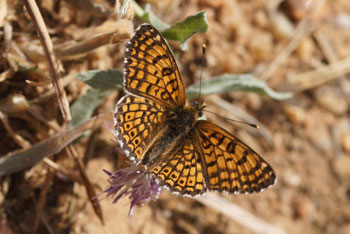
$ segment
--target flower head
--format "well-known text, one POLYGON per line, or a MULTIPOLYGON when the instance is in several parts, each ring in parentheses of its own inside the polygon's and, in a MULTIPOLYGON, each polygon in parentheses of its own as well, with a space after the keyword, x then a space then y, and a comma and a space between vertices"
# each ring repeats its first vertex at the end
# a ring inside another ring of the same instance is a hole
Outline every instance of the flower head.
POLYGON ((156 200, 161 192, 161 188, 157 180, 150 176, 146 174, 143 166, 131 164, 130 167, 119 170, 112 174, 112 173, 106 170, 103 170, 108 176, 109 187, 102 193, 100 195, 104 194, 108 197, 113 197, 113 203, 117 203, 119 199, 124 196, 128 196, 131 201, 129 214, 130 218, 130 222, 135 206, 142 207, 146 203, 147 199, 156 200))

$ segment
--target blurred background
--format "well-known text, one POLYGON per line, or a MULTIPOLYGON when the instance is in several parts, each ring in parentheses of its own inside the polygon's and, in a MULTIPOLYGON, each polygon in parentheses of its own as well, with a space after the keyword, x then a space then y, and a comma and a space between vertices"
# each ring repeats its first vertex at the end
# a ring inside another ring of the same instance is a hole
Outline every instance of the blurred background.
MULTIPOLYGON (((208 114, 208 118, 234 134, 258 152, 274 169, 278 178, 277 184, 258 194, 241 195, 215 194, 245 210, 245 215, 253 215, 284 233, 321 233, 350 234, 350 79, 350 0, 216 0, 187 0, 138 1, 135 19, 130 9, 124 18, 115 16, 115 0, 78 0, 74 1, 42 0, 36 1, 52 41, 67 100, 71 106, 87 94, 91 88, 75 76, 90 70, 122 69, 126 42, 133 28, 144 22, 139 12, 149 7, 157 18, 171 25, 201 11, 206 12, 209 28, 207 33, 197 33, 188 40, 188 50, 182 52, 180 42, 170 41, 186 87, 200 80, 202 44, 206 44, 207 52, 202 78, 204 82, 222 74, 251 74, 278 92, 293 92, 293 97, 286 100, 276 100, 256 93, 239 91, 204 97, 208 109, 224 117, 259 123, 261 130, 250 129, 208 114), (100 45, 96 46, 95 35, 115 35, 105 42, 99 37, 100 45)), ((45 159, 28 166, 29 158, 24 158, 17 164, 21 169, 6 171, 0 157, 0 233, 217 233, 267 233, 255 223, 245 225, 221 210, 227 208, 218 202, 210 207, 200 199, 176 196, 164 190, 157 201, 148 202, 144 207, 135 209, 131 222, 128 216, 130 203, 125 197, 114 205, 109 197, 99 203, 104 221, 103 225, 98 207, 94 209, 89 195, 101 193, 108 184, 106 175, 101 169, 113 171, 127 166, 126 158, 117 148, 111 128, 114 124, 110 114, 101 124, 74 142, 73 146, 65 150, 53 150, 53 145, 64 147, 64 143, 46 144, 49 149, 45 159)), ((56 133, 72 128, 62 116, 53 85, 50 67, 38 37, 33 19, 21 0, 0 0, 0 154, 3 158, 19 150, 30 158, 42 150, 27 153, 36 144, 52 138, 56 133)), ((120 89, 102 97, 103 102, 87 112, 94 116, 111 112, 124 91, 120 89)))

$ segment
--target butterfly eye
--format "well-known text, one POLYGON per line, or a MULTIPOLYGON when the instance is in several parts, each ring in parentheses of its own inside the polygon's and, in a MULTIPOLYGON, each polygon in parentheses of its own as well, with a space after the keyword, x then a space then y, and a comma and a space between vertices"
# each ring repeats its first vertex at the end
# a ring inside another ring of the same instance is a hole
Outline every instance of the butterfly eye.
POLYGON ((198 117, 202 117, 203 116, 203 112, 204 111, 200 110, 198 112, 198 117))

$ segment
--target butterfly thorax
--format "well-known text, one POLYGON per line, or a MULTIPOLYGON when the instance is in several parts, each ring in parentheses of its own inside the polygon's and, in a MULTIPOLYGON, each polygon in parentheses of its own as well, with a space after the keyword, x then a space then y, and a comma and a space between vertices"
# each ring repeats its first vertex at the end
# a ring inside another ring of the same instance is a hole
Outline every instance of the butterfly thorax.
POLYGON ((184 141, 193 140, 193 136, 194 126, 196 124, 198 117, 198 112, 195 107, 191 106, 186 106, 172 110, 168 110, 165 114, 165 119, 163 126, 159 129, 158 133, 155 137, 151 145, 145 153, 142 164, 146 166, 153 164, 155 160, 161 161, 161 159, 167 155, 171 155, 178 147, 184 141))
POLYGON ((198 113, 196 109, 192 106, 184 106, 186 107, 182 107, 175 110, 168 111, 168 124, 172 126, 174 129, 174 131, 180 131, 186 133, 188 133, 190 129, 192 129, 194 125, 198 118, 198 113))

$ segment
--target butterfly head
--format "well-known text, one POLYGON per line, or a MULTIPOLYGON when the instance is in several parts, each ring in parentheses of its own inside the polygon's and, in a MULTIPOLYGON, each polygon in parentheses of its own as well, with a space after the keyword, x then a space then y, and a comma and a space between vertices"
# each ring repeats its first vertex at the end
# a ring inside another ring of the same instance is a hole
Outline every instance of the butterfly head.
POLYGON ((206 106, 205 107, 203 99, 199 99, 199 100, 192 101, 191 100, 190 105, 195 108, 196 112, 198 113, 198 117, 202 117, 203 115, 203 111, 206 106))

